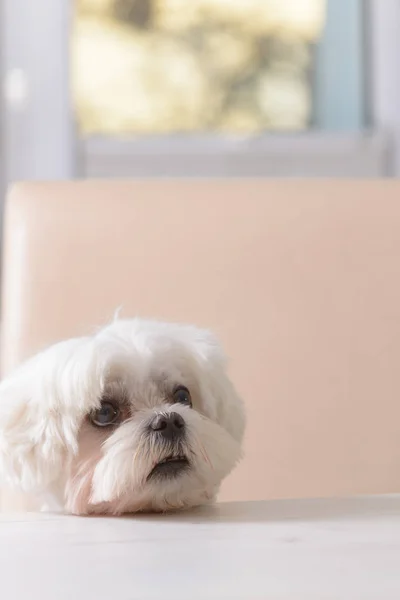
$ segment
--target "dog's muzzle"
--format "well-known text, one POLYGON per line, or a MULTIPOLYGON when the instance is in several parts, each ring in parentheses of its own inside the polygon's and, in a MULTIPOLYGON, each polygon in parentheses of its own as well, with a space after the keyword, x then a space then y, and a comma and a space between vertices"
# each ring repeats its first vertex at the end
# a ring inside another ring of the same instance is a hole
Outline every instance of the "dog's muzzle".
POLYGON ((181 448, 185 433, 186 425, 182 416, 174 411, 170 413, 159 413, 154 416, 149 424, 149 428, 150 434, 159 436, 159 440, 162 445, 171 449, 171 453, 166 456, 154 466, 147 479, 148 481, 156 478, 160 480, 175 478, 187 471, 190 466, 188 459, 182 452, 181 448))

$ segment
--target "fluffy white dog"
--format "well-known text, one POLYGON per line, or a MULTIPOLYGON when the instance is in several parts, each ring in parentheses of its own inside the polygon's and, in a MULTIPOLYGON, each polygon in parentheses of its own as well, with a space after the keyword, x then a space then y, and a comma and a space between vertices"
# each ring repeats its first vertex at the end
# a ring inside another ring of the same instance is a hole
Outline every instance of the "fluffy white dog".
POLYGON ((223 478, 228 475, 241 456, 241 444, 245 421, 242 403, 225 373, 224 358, 214 336, 195 327, 138 320, 116 320, 93 336, 66 341, 55 345, 26 362, 0 385, 0 480, 19 489, 52 496, 64 510, 77 514, 159 511, 195 506, 213 500, 223 478))

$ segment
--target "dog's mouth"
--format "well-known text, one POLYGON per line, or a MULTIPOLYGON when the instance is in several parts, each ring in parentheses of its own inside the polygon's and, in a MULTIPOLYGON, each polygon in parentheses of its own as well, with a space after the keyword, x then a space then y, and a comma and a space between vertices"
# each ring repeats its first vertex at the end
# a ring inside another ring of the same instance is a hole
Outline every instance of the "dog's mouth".
POLYGON ((147 482, 154 479, 169 479, 174 478, 182 474, 189 469, 190 465, 188 459, 182 455, 177 456, 170 456, 165 458, 154 466, 147 478, 147 482))

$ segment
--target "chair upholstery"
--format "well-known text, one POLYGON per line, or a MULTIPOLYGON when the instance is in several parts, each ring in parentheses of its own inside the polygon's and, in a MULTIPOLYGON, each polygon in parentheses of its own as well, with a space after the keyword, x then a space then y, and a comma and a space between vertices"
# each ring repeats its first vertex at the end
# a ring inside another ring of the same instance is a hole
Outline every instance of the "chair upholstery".
POLYGON ((393 492, 400 491, 400 182, 390 181, 159 180, 155 181, 100 181, 20 184, 13 188, 8 199, 5 222, 1 358, 3 375, 36 351, 57 340, 86 333, 111 319, 118 306, 122 316, 143 316, 194 323, 216 330, 228 353, 232 378, 245 400, 248 416, 245 459, 223 486, 221 500, 232 500, 393 492))

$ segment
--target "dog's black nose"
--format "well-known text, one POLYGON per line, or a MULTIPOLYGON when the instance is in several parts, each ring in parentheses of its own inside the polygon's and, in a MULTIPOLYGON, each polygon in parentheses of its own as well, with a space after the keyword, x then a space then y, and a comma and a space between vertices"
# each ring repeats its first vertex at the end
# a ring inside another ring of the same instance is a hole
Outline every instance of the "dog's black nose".
POLYGON ((172 440, 182 436, 184 432, 185 426, 185 422, 182 416, 175 412, 170 413, 156 414, 150 424, 150 429, 161 434, 164 438, 168 440, 172 440))

